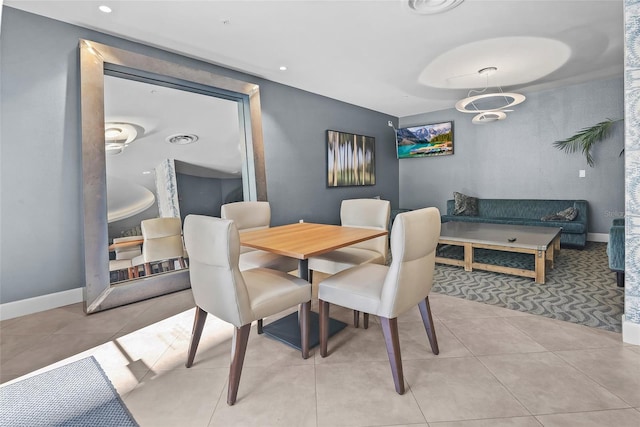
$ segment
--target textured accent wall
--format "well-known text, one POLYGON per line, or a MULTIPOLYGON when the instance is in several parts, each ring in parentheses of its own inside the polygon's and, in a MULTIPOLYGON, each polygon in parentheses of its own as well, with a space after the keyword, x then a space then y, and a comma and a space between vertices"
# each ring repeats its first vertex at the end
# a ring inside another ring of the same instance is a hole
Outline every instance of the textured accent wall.
POLYGON ((625 273, 625 321, 640 327, 640 0, 625 0, 625 163, 626 204, 625 273))

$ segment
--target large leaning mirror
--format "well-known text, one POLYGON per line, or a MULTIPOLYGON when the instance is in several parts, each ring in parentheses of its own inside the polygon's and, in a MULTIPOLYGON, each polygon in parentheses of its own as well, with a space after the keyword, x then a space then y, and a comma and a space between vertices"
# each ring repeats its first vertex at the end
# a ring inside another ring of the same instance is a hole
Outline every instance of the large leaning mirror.
POLYGON ((266 194, 259 89, 257 85, 201 70, 194 69, 86 40, 80 40, 84 220, 85 270, 84 307, 87 314, 184 289, 189 288, 188 260, 155 263, 155 269, 147 269, 141 261, 135 275, 114 276, 113 257, 114 236, 123 236, 144 246, 140 230, 140 222, 152 218, 180 218, 198 210, 198 206, 188 202, 187 191, 179 197, 176 190, 176 177, 186 177, 182 188, 188 189, 221 181, 223 190, 208 193, 221 193, 247 200, 266 200, 266 194), (241 160, 207 158, 212 149, 222 156, 222 152, 209 140, 217 128, 216 142, 235 138, 241 160), (178 116, 177 111, 197 111, 200 118, 209 116, 205 123, 178 116), (168 101, 172 107, 149 108, 150 101, 155 106, 168 101), (127 136, 111 137, 124 129, 127 136), (156 101, 142 100, 143 96, 155 97, 156 101), (199 140, 200 145, 188 140, 190 136, 199 140), (146 105, 145 111, 135 109, 146 105), (169 112, 162 118, 160 111, 169 112))

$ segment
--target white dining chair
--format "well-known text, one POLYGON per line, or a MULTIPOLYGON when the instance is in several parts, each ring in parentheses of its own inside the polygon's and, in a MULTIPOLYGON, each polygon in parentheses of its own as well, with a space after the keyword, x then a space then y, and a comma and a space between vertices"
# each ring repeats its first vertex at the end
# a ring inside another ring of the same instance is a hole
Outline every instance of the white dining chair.
POLYGON ((186 367, 192 366, 208 312, 235 326, 232 346, 227 403, 232 406, 236 401, 242 369, 252 322, 265 317, 274 315, 299 304, 299 319, 302 357, 306 359, 309 355, 309 322, 311 299, 311 286, 307 281, 286 273, 266 268, 258 268, 241 271, 239 267, 240 249, 240 237, 234 221, 198 215, 188 215, 185 220, 184 231, 185 242, 190 258, 189 272, 196 310, 191 341, 188 352, 186 367))
MULTIPOLYGON (((118 247, 117 245, 114 249, 115 255, 115 260, 109 260, 109 268, 110 272, 117 271, 118 281, 128 279, 132 279, 135 277, 135 273, 132 262, 132 259, 141 255, 141 245, 118 247), (123 275, 124 271, 127 275, 123 275)), ((142 236, 129 236, 125 237, 113 238, 113 244, 125 243, 142 239, 142 236)))
MULTIPOLYGON (((354 266, 370 263, 383 265, 387 262, 389 241, 387 236, 384 236, 368 240, 343 248, 337 249, 327 253, 309 258, 308 264, 309 270, 309 280, 313 282, 313 272, 317 271, 331 275, 354 266)), ((390 202, 386 200, 361 198, 363 199, 351 199, 343 200, 341 204, 340 215, 342 226, 358 227, 388 230, 390 215, 390 202)), ((354 326, 359 327, 359 313, 354 310, 354 326)), ((369 327, 366 318, 363 327, 369 327)))
POLYGON ((344 270, 320 282, 318 286, 318 293, 320 317, 320 357, 327 357, 329 317, 330 303, 363 312, 366 319, 370 313, 379 316, 396 389, 399 394, 403 394, 405 390, 398 330, 398 316, 415 306, 419 308, 432 352, 437 355, 439 350, 428 298, 433 282, 436 249, 440 234, 440 214, 437 208, 432 207, 399 214, 394 221, 391 234, 391 246, 392 260, 390 266, 369 263, 344 270))
MULTIPOLYGON (((233 220, 240 233, 249 231, 262 229, 270 227, 271 215, 271 210, 269 202, 265 201, 245 201, 225 204, 221 206, 221 218, 233 220)), ((298 269, 298 261, 294 258, 284 256, 264 251, 242 246, 239 264, 241 270, 261 267, 274 269, 279 271, 290 272, 298 269)))
POLYGON ((182 236, 182 228, 181 219, 176 217, 163 217, 161 218, 153 218, 141 221, 141 226, 143 238, 142 250, 142 254, 132 259, 132 265, 136 269, 140 266, 144 267, 145 275, 148 276, 153 273, 152 263, 158 263, 158 268, 159 272, 163 270, 162 263, 167 261, 168 269, 172 270, 174 266, 174 262, 178 262, 181 268, 186 268, 185 255, 185 251, 182 236))

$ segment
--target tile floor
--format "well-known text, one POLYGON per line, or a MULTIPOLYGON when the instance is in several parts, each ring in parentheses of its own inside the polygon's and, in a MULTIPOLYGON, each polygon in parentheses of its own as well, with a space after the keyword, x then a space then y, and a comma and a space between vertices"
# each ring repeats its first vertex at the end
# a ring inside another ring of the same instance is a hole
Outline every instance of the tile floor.
MULTIPOLYGON (((310 358, 304 361, 296 351, 252 330, 236 405, 231 408, 225 403, 232 330, 229 325, 209 316, 193 368, 184 367, 194 312, 192 293, 188 290, 88 316, 83 315, 81 303, 0 322, 0 381, 9 382, 91 355, 97 359, 141 426, 427 426, 433 427, 640 426, 640 347, 623 344, 619 334, 437 294, 430 297, 441 354, 432 355, 417 308, 400 318, 400 337, 407 391, 402 397, 395 392, 380 326, 373 318, 368 330, 349 327, 329 340, 329 356, 323 360, 315 348, 310 358)), ((350 322, 351 312, 332 306, 332 316, 350 322)))

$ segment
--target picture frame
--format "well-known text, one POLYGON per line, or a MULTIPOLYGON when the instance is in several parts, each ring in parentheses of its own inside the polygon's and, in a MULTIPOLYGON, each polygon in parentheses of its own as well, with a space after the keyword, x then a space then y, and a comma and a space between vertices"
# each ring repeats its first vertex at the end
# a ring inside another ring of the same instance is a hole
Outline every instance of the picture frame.
POLYGON ((397 129, 396 134, 396 150, 398 159, 429 157, 446 156, 454 154, 454 121, 443 122, 411 126, 397 129))
POLYGON ((372 186, 376 184, 375 167, 375 138, 368 136, 332 130, 327 130, 327 187, 364 186, 372 186))

